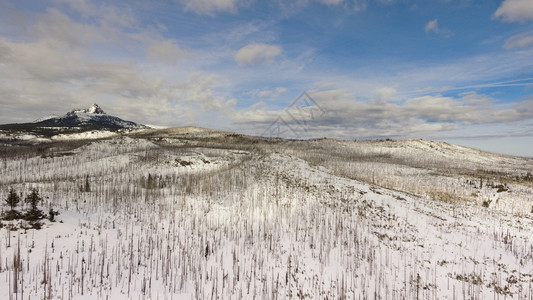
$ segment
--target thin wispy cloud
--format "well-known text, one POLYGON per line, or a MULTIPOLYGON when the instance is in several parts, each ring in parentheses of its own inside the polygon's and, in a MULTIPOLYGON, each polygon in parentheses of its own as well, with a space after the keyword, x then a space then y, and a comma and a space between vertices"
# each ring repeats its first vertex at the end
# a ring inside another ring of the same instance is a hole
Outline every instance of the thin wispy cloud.
POLYGON ((444 28, 439 27, 438 20, 437 18, 426 23, 425 28, 426 33, 431 33, 442 36, 446 38, 451 38, 449 37, 453 36, 453 32, 451 30, 444 28))
POLYGON ((242 66, 247 65, 253 64, 266 61, 271 61, 275 57, 281 55, 282 50, 279 46, 275 45, 271 45, 260 43, 253 43, 239 49, 235 55, 235 59, 238 64, 242 66))
POLYGON ((509 50, 522 48, 529 47, 533 44, 533 32, 527 32, 525 33, 524 33, 513 36, 506 40, 503 46, 504 48, 509 50))
POLYGON ((256 89, 248 92, 247 94, 255 98, 265 98, 276 99, 280 97, 283 94, 287 92, 287 89, 283 87, 277 87, 273 89, 268 89, 258 90, 256 89))
POLYGON ((212 16, 220 12, 225 12, 236 13, 240 4, 241 5, 246 1, 238 0, 176 0, 184 6, 184 10, 193 12, 202 15, 210 15, 212 16))

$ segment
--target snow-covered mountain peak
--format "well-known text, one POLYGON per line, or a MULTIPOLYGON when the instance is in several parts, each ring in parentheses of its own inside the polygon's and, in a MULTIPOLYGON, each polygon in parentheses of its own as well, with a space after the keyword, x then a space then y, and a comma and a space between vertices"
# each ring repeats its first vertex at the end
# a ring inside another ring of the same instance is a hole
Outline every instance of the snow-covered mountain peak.
POLYGON ((146 128, 146 126, 130 121, 124 120, 115 116, 106 114, 98 104, 94 103, 89 107, 85 109, 76 109, 69 112, 62 116, 53 116, 42 118, 32 123, 41 128, 61 128, 60 131, 73 131, 77 133, 91 130, 99 130, 110 131, 139 129, 146 128))
POLYGON ((71 112, 74 114, 82 113, 95 114, 106 114, 103 110, 98 104, 95 103, 90 106, 90 107, 86 109, 82 109, 74 110, 71 112))
POLYGON ((105 113, 102 109, 98 104, 94 103, 92 106, 87 109, 87 113, 100 114, 105 114, 105 113))

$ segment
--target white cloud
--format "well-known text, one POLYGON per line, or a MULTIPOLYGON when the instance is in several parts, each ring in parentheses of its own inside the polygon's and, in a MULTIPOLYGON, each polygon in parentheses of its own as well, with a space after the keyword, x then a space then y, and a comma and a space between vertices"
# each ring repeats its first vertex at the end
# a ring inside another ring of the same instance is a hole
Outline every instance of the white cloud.
POLYGON ((245 4, 246 0, 185 0, 176 0, 180 3, 184 5, 184 10, 188 11, 192 11, 198 14, 203 15, 213 15, 218 12, 228 12, 233 13, 237 12, 239 5, 245 4))
POLYGON ((110 4, 100 3, 100 5, 96 5, 94 1, 82 0, 54 0, 53 2, 66 7, 71 11, 75 12, 81 15, 83 19, 96 21, 97 23, 103 31, 107 31, 108 34, 116 33, 117 28, 134 27, 139 23, 131 10, 131 9, 126 6, 117 7, 110 4))
POLYGON ((368 1, 366 0, 358 0, 354 1, 354 11, 358 12, 367 10, 368 5, 368 1))
MULTIPOLYGON (((504 124, 529 120, 533 117, 532 101, 520 102, 513 106, 500 106, 496 100, 488 96, 471 92, 455 97, 446 97, 438 95, 409 98, 402 102, 392 103, 367 102, 356 99, 353 94, 344 89, 313 91, 310 95, 325 113, 313 114, 307 114, 306 120, 294 120, 291 115, 286 113, 286 109, 270 110, 263 105, 245 110, 238 110, 232 117, 237 126, 257 129, 257 134, 281 118, 284 126, 288 126, 300 134, 304 134, 308 137, 333 136, 342 138, 391 136, 400 137, 419 137, 433 134, 443 131, 453 131, 473 125, 504 124), (300 130, 305 123, 305 132, 300 130)), ((384 90, 386 95, 394 89, 384 90)))
POLYGON ((428 22, 425 26, 425 31, 428 32, 432 31, 434 32, 438 32, 438 20, 436 19, 433 20, 428 22))
POLYGON ((283 87, 276 87, 275 89, 271 90, 272 89, 257 90, 253 90, 247 93, 248 95, 259 98, 267 98, 274 99, 278 98, 281 94, 287 93, 287 89, 283 87))
MULTIPOLYGON (((369 0, 352 0, 354 1, 348 0, 314 0, 317 2, 330 6, 337 6, 342 5, 347 8, 353 8, 353 10, 357 12, 366 10, 367 9, 369 0)), ((378 2, 382 4, 388 4, 393 2, 396 0, 379 0, 378 2)))
POLYGON ((247 65, 254 64, 263 61, 268 61, 281 54, 282 50, 280 46, 275 45, 271 45, 260 43, 253 43, 244 47, 237 51, 235 55, 235 59, 238 64, 242 66, 247 65))
POLYGON ((157 71, 139 63, 102 61, 84 57, 80 51, 63 51, 46 42, 23 43, 0 41, 0 49, 6 49, 7 54, 0 69, 0 77, 6 79, 0 87, 0 105, 2 109, 2 122, 12 122, 31 121, 46 113, 64 114, 70 109, 84 107, 94 102, 101 104, 108 113, 116 112, 117 116, 139 122, 164 125, 200 125, 202 114, 215 111, 223 115, 231 113, 236 101, 220 97, 213 93, 219 79, 213 75, 195 73, 184 79, 167 77, 157 71))
POLYGON ((275 2, 277 2, 282 13, 286 18, 294 14, 301 12, 304 8, 313 3, 317 3, 325 5, 332 7, 337 6, 341 6, 343 9, 350 10, 357 12, 365 11, 371 1, 375 1, 382 5, 387 5, 396 2, 396 0, 299 0, 283 1, 279 0, 275 2))
POLYGON ((97 42, 105 41, 105 35, 98 27, 82 24, 74 21, 67 15, 54 8, 49 8, 46 13, 38 17, 35 26, 30 30, 30 34, 33 38, 42 40, 44 39, 64 44, 70 47, 78 47, 83 46, 97 42))
POLYGON ((287 89, 283 87, 277 87, 275 90, 275 94, 278 95, 282 94, 288 91, 287 90, 287 89))
POLYGON ((497 18, 501 18, 503 21, 510 22, 524 22, 528 20, 533 20, 533 1, 529 0, 505 0, 493 15, 497 18))
POLYGON ((434 19, 425 24, 425 29, 426 33, 431 33, 431 32, 442 36, 446 38, 453 36, 453 32, 450 30, 446 28, 440 28, 438 24, 438 19, 434 19))
POLYGON ((3 61, 7 61, 11 55, 11 51, 10 47, 9 47, 4 43, 0 40, 0 63, 3 61))
POLYGON ((393 86, 389 87, 381 87, 377 89, 376 90, 376 96, 377 94, 376 103, 384 104, 391 100, 391 96, 395 94, 397 91, 397 87, 393 86))
POLYGON ((216 112, 222 114, 231 114, 237 100, 216 96, 215 90, 222 80, 212 74, 196 73, 188 77, 187 62, 180 60, 180 68, 158 64, 161 60, 173 61, 191 53, 183 49, 176 40, 165 38, 157 29, 143 26, 126 10, 126 16, 121 15, 121 10, 110 6, 94 6, 89 1, 77 0, 58 0, 59 6, 31 15, 35 21, 17 25, 16 32, 22 32, 17 38, 0 37, 0 95, 0 117, 3 123, 31 121, 45 114, 63 114, 71 109, 85 107, 97 101, 109 113, 114 113, 120 117, 144 123, 166 125, 201 125, 205 113, 216 112), (83 17, 76 19, 68 15, 69 11, 83 17))
POLYGON ((55 3, 65 5, 69 7, 70 9, 79 13, 83 16, 86 17, 93 17, 98 15, 98 14, 102 12, 98 10, 98 8, 91 3, 85 0, 54 0, 55 3))
POLYGON ((328 5, 338 5, 344 2, 344 0, 317 0, 318 2, 328 5))
POLYGON ((264 90, 260 91, 256 94, 258 98, 270 97, 273 93, 272 91, 268 90, 264 90))
POLYGON ((510 50, 508 49, 522 48, 526 47, 532 44, 533 44, 533 32, 527 32, 527 33, 516 35, 506 40, 503 46, 504 48, 510 50))
POLYGON ((182 49, 175 41, 169 40, 162 40, 158 41, 155 41, 148 47, 147 52, 148 57, 154 59, 160 60, 166 62, 174 62, 188 55, 188 52, 182 49))

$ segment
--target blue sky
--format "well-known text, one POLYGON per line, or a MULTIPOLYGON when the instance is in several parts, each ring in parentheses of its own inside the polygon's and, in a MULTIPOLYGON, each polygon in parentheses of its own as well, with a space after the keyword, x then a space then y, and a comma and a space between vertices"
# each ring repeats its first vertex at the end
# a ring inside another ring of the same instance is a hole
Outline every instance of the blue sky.
POLYGON ((225 129, 248 134, 272 134, 272 127, 289 137, 311 138, 324 136, 348 139, 384 138, 420 138, 447 141, 493 151, 533 157, 533 0, 479 1, 473 0, 326 0, 264 1, 251 0, 95 1, 88 0, 14 1, 0 0, 0 123, 31 121, 47 114, 63 114, 69 110, 98 103, 110 114, 147 124, 171 126, 198 126, 225 129), (297 98, 305 91, 312 101, 297 98))

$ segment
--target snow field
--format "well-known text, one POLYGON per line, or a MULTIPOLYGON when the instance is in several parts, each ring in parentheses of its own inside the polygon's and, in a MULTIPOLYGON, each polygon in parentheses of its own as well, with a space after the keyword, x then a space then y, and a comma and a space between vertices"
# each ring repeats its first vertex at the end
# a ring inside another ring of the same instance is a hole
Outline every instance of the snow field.
MULTIPOLYGON (((5 227, 0 229, 0 299, 255 299, 306 299, 531 299, 533 266, 533 219, 526 214, 520 215, 505 206, 487 208, 467 202, 437 201, 429 197, 418 197, 337 175, 339 171, 326 163, 321 168, 311 164, 293 155, 266 151, 252 152, 211 148, 186 147, 181 143, 155 143, 147 140, 123 137, 98 141, 67 152, 56 148, 54 155, 9 158, 0 172, 0 197, 5 198, 9 186, 24 192, 35 186, 45 198, 44 207, 51 205, 61 211, 55 223, 46 222, 43 229, 10 231, 5 227), (80 189, 87 177, 90 184, 90 192, 80 189)), ((446 180, 434 179, 424 169, 377 163, 373 167, 375 174, 386 168, 395 185, 407 182, 400 175, 394 180, 393 172, 410 172, 411 177, 429 178, 436 187, 445 184, 446 180)), ((524 199, 531 195, 526 186, 520 192, 524 199)), ((346 170, 364 167, 346 164, 346 170)))

